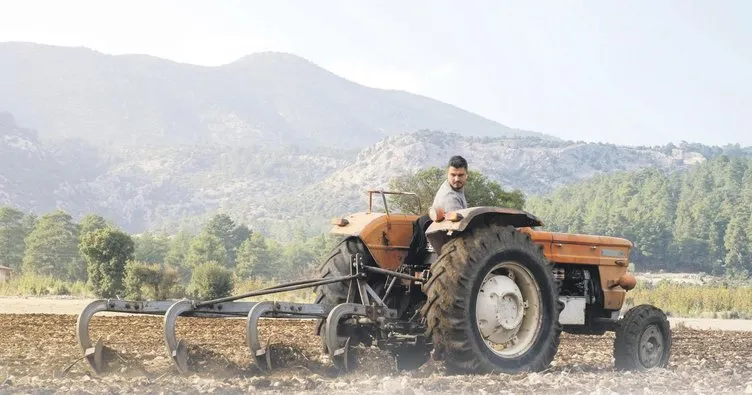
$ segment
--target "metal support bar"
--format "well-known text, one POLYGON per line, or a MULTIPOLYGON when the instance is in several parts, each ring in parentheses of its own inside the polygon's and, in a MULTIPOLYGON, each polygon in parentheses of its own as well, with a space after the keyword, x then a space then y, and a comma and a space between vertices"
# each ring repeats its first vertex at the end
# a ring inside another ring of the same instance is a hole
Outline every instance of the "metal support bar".
MULTIPOLYGON (((359 253, 355 253, 357 254, 351 255, 351 274, 360 276, 361 270, 363 266, 362 261, 362 255, 359 253)), ((362 305, 370 305, 368 294, 365 287, 367 284, 365 280, 358 278, 356 281, 362 305)))
POLYGON ((368 284, 363 280, 358 278, 357 283, 357 284, 361 300, 361 303, 365 305, 370 305, 369 296, 368 292, 367 291, 368 284))
POLYGON ((426 281, 421 278, 415 277, 407 274, 389 270, 384 269, 372 266, 363 266, 362 269, 367 272, 390 275, 404 279, 414 281, 421 282, 421 283, 426 281))
POLYGON ((205 317, 217 317, 238 316, 242 317, 246 316, 249 310, 255 306, 258 302, 229 302, 203 306, 199 305, 198 301, 191 300, 192 305, 194 306, 192 310, 186 312, 182 315, 186 316, 205 317))
POLYGON ((391 291, 396 281, 397 277, 392 277, 391 281, 390 281, 388 286, 382 298, 385 301, 391 291))
POLYGON ((365 286, 366 291, 370 297, 374 300, 380 305, 384 307, 387 307, 383 300, 379 297, 377 293, 366 283, 365 286))
POLYGON ((244 294, 231 296, 202 302, 196 304, 197 307, 201 307, 224 302, 228 302, 250 297, 258 296, 289 291, 301 289, 345 281, 358 277, 360 275, 348 275, 322 280, 304 280, 299 282, 281 285, 250 292, 244 294))
POLYGON ((175 301, 166 300, 160 301, 133 301, 114 299, 103 299, 92 302, 92 304, 104 304, 102 308, 97 311, 102 311, 126 313, 137 314, 163 315, 175 301))
POLYGON ((389 213, 389 212, 387 204, 386 194, 382 191, 380 191, 383 200, 384 206, 384 208, 388 219, 389 213))

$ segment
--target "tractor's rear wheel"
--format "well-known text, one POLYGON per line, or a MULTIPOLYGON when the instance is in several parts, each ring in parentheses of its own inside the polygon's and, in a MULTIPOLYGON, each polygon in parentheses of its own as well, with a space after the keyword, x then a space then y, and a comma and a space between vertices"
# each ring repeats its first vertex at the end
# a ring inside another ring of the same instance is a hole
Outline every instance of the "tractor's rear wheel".
MULTIPOLYGON (((350 260, 356 253, 360 253, 366 265, 376 265, 360 239, 351 237, 342 241, 319 267, 319 276, 321 279, 335 277, 350 275, 350 260)), ((415 369, 424 364, 430 357, 429 348, 424 344, 418 344, 414 346, 403 346, 390 350, 395 359, 399 370, 410 370, 415 369)), ((318 287, 315 303, 333 306, 347 302, 349 287, 348 282, 338 282, 318 287)), ((354 346, 360 343, 370 346, 372 340, 370 331, 355 329, 347 334, 351 339, 349 345, 354 346)), ((380 276, 370 275, 374 280, 368 284, 380 295, 384 293, 386 285, 380 276)), ((330 353, 326 344, 326 329, 325 320, 321 319, 317 331, 322 341, 322 349, 323 353, 330 353)), ((393 297, 384 301, 389 304, 394 302, 395 306, 390 306, 398 309, 405 308, 404 304, 409 302, 404 298, 400 298, 397 292, 392 292, 393 297)), ((361 303, 360 294, 354 289, 353 303, 361 303)), ((356 361, 349 361, 352 365, 356 361)))
MULTIPOLYGON (((362 243, 356 238, 347 238, 339 243, 332 251, 325 261, 318 267, 318 277, 322 279, 350 275, 351 256, 360 253, 365 257, 365 249, 362 243)), ((334 306, 338 304, 346 302, 348 293, 348 282, 337 282, 329 284, 318 286, 315 303, 331 305, 334 306)))
MULTIPOLYGON (((332 251, 325 261, 318 267, 319 277, 322 279, 345 276, 350 274, 351 257, 358 253, 366 257, 364 245, 359 239, 350 237, 340 242, 332 251)), ((317 288, 315 303, 333 306, 347 302, 347 298, 349 289, 349 282, 344 281, 322 285, 317 288)), ((325 320, 322 319, 319 323, 317 332, 322 340, 322 349, 324 353, 329 353, 326 345, 325 320)), ((355 294, 356 301, 359 301, 359 295, 355 294)))
POLYGON ((511 226, 481 225, 477 228, 468 230, 443 245, 440 258, 433 264, 431 277, 426 286, 427 301, 421 311, 427 322, 427 334, 433 341, 438 359, 443 359, 448 369, 453 372, 472 373, 538 371, 547 368, 557 352, 561 330, 558 318, 563 305, 558 299, 559 282, 553 278, 552 267, 539 246, 535 245, 527 234, 521 233, 511 226))
POLYGON ((655 368, 663 368, 667 366, 671 351, 672 341, 670 325, 666 316, 660 309, 650 305, 639 305, 630 309, 620 321, 615 334, 614 349, 615 367, 620 370, 628 370, 645 371, 655 368))

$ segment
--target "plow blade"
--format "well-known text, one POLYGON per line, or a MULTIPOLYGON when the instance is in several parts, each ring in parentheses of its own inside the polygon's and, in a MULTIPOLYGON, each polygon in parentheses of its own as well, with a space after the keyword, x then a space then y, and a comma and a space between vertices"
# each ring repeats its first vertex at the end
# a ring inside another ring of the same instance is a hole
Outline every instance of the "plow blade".
POLYGON ((244 317, 258 302, 233 302, 197 307, 195 301, 185 299, 177 301, 146 301, 142 302, 118 300, 97 300, 90 303, 78 316, 76 332, 78 342, 88 363, 95 372, 99 374, 103 372, 107 361, 104 356, 104 343, 100 337, 96 343, 92 343, 89 333, 89 323, 94 315, 101 312, 108 312, 151 315, 164 315, 164 338, 168 356, 173 361, 179 372, 184 373, 189 372, 187 349, 184 342, 177 340, 175 331, 177 319, 180 315, 187 316, 212 318, 233 317, 244 317))
POLYGON ((242 317, 247 315, 252 308, 258 304, 258 302, 230 302, 204 306, 197 306, 197 301, 184 299, 176 302, 169 307, 164 316, 164 339, 168 355, 175 365, 180 373, 185 374, 191 372, 188 363, 189 357, 187 351, 187 347, 185 342, 177 339, 176 332, 176 327, 178 316, 186 316, 216 318, 229 317, 242 317))
POLYGON ((113 312, 139 314, 154 315, 163 315, 174 302, 172 301, 152 301, 140 302, 116 300, 97 300, 92 302, 84 308, 77 318, 76 331, 77 340, 83 351, 85 358, 90 366, 98 374, 102 372, 104 368, 104 360, 103 351, 104 345, 101 338, 93 345, 89 335, 89 324, 92 317, 96 314, 102 312, 113 312))
POLYGON ((326 318, 331 308, 330 306, 315 304, 304 304, 294 303, 265 301, 257 304, 249 310, 247 322, 246 342, 258 367, 265 370, 272 370, 271 356, 268 349, 268 345, 264 344, 259 340, 258 325, 258 321, 261 317, 274 318, 296 318, 301 319, 322 318, 326 318))
POLYGON ((325 344, 330 356, 331 360, 335 367, 342 371, 350 371, 352 367, 352 359, 349 353, 351 346, 351 337, 342 335, 339 331, 342 319, 346 317, 360 317, 361 322, 375 323, 384 319, 397 319, 398 313, 396 310, 387 308, 384 306, 368 306, 356 303, 343 303, 334 307, 328 314, 325 325, 325 344))
MULTIPOLYGON (((178 317, 185 316, 211 318, 246 317, 246 343, 257 366, 263 370, 272 370, 272 365, 268 345, 260 340, 258 325, 260 318, 313 319, 336 319, 337 323, 344 314, 357 314, 366 315, 366 306, 355 304, 342 304, 333 308, 327 305, 264 301, 260 302, 229 302, 197 307, 198 301, 184 299, 177 301, 156 301, 140 302, 117 300, 98 300, 91 303, 79 314, 77 322, 77 338, 88 363, 96 373, 101 374, 104 370, 106 363, 104 355, 104 344, 101 338, 94 344, 89 337, 89 322, 96 313, 107 312, 153 315, 163 315, 164 342, 168 356, 182 375, 190 372, 189 359, 186 343, 177 337, 176 330, 178 317)), ((332 358, 341 359, 342 346, 332 339, 329 344, 337 344, 337 348, 330 348, 338 353, 331 353, 332 358)), ((331 332, 335 337, 337 332, 335 327, 331 332)))

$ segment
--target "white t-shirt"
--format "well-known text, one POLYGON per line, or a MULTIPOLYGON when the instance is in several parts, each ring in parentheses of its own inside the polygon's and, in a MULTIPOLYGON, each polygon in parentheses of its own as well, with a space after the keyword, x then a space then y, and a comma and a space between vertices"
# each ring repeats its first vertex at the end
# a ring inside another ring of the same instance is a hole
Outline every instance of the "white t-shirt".
POLYGON ((464 193, 464 187, 458 191, 455 191, 449 184, 447 180, 445 180, 437 192, 432 205, 433 208, 443 208, 445 212, 450 212, 462 209, 467 208, 467 202, 464 193))

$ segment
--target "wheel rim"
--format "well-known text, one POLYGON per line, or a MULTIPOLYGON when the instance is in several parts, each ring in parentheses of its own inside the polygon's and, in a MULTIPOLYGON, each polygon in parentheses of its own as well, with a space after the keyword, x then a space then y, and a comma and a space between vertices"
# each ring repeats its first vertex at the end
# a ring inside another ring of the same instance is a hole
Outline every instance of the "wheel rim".
POLYGON ((476 301, 476 324, 486 346, 494 353, 499 356, 508 358, 520 355, 527 351, 534 343, 541 326, 541 294, 540 289, 533 275, 528 269, 516 262, 508 261, 494 266, 485 277, 479 289, 476 301))
POLYGON ((662 333, 656 324, 654 324, 647 327, 640 337, 639 348, 639 358, 642 365, 648 368, 658 366, 663 355, 664 343, 662 333))

